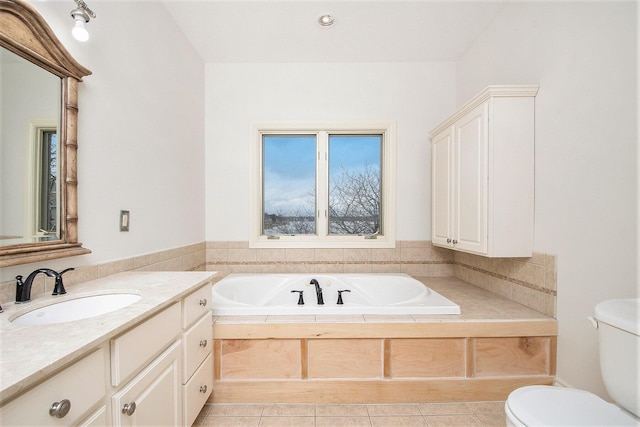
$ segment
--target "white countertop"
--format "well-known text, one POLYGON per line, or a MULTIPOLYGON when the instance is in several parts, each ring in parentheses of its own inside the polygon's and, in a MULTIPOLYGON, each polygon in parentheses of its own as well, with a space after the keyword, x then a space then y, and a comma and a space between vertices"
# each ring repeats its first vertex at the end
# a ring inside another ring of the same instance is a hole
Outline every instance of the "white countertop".
POLYGON ((35 298, 28 304, 3 303, 4 313, 0 313, 0 404, 92 349, 156 313, 199 288, 215 276, 216 272, 126 272, 67 287, 67 294, 60 296, 46 296, 35 298), (114 292, 119 294, 124 292, 139 294, 142 298, 135 303, 113 312, 82 320, 48 325, 15 325, 10 320, 24 313, 58 301, 114 292))

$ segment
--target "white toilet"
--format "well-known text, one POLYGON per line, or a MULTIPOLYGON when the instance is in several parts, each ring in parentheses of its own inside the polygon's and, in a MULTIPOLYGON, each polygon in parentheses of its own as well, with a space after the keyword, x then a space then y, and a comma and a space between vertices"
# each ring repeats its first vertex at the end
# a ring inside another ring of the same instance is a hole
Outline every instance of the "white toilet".
POLYGON ((550 386, 526 386, 513 391, 509 396, 505 404, 508 427, 559 426, 640 426, 640 327, 640 299, 617 299, 601 302, 595 308, 595 317, 594 324, 598 329, 601 373, 608 393, 619 406, 610 403, 591 393, 581 390, 550 386))

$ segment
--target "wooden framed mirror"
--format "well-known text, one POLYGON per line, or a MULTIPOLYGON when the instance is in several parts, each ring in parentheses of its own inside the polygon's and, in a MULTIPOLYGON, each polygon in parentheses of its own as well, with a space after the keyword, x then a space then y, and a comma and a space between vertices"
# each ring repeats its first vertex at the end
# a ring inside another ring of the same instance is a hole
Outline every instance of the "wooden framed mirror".
MULTIPOLYGON (((29 203, 25 202, 28 185, 24 184, 28 179, 21 179, 28 162, 11 159, 5 151, 25 151, 14 147, 26 145, 22 137, 14 138, 8 137, 6 141, 0 140, 0 208, 0 267, 4 267, 90 253, 78 240, 77 153, 78 85, 83 77, 92 74, 89 70, 77 63, 60 42, 42 16, 29 4, 21 0, 0 0, 0 50, 15 63, 22 59, 40 70, 31 70, 54 76, 54 87, 59 78, 58 99, 51 101, 57 104, 58 117, 49 117, 47 123, 43 128, 54 134, 56 153, 53 161, 55 172, 52 186, 56 189, 49 197, 52 201, 49 207, 54 219, 49 219, 51 229, 40 230, 38 225, 29 224, 19 227, 5 219, 14 216, 25 224, 41 214, 28 211, 29 203), (29 229, 37 229, 30 233, 29 229)), ((15 110, 12 105, 8 105, 2 100, 0 111, 0 123, 17 122, 23 134, 26 127, 22 118, 7 118, 5 113, 15 110)), ((9 96, 10 90, 0 90, 0 96, 9 96)), ((0 70, 0 77, 4 78, 11 73, 0 70)), ((0 88, 13 86, 4 82, 0 88)), ((38 77, 38 83, 48 77, 38 77)), ((3 129, 0 139, 7 133, 3 129)))

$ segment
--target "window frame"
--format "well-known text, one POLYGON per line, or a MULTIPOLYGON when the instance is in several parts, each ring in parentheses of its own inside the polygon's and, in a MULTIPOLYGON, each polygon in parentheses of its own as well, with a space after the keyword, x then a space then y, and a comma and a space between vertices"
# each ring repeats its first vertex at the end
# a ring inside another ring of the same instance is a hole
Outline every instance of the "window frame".
POLYGON ((254 248, 395 248, 396 198, 396 138, 395 121, 369 121, 367 122, 254 122, 251 127, 250 163, 251 167, 250 196, 250 232, 249 247, 254 248), (383 234, 372 235, 337 235, 328 233, 327 218, 322 211, 328 209, 325 205, 328 200, 328 158, 318 158, 328 152, 328 138, 329 134, 348 135, 382 134, 381 181, 381 213, 383 234), (313 134, 317 136, 316 177, 316 228, 318 235, 280 235, 273 237, 262 235, 263 207, 263 191, 262 184, 263 174, 262 137, 266 134, 280 135, 291 134, 313 134))

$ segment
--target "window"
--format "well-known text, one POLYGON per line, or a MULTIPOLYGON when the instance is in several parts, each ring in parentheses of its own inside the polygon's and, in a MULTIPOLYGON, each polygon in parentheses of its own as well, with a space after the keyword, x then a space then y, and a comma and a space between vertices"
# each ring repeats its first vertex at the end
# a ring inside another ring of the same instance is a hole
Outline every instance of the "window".
POLYGON ((40 148, 40 176, 39 191, 37 204, 39 205, 38 213, 37 226, 38 230, 46 234, 51 234, 55 235, 57 230, 57 135, 55 129, 42 129, 40 139, 41 143, 40 148))
POLYGON ((395 164, 394 125, 388 122, 362 125, 315 125, 297 124, 293 125, 259 124, 255 126, 256 141, 252 148, 253 179, 252 184, 251 247, 394 247, 395 191, 395 164))
POLYGON ((35 238, 39 241, 59 239, 59 215, 60 197, 58 193, 59 183, 57 179, 58 175, 58 151, 57 130, 58 126, 55 120, 45 119, 31 119, 28 123, 28 134, 26 144, 26 152, 27 162, 25 170, 25 183, 27 191, 25 198, 24 233, 25 237, 35 238))

